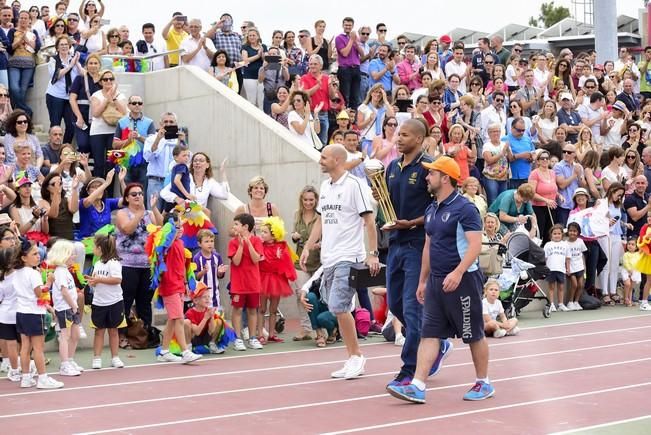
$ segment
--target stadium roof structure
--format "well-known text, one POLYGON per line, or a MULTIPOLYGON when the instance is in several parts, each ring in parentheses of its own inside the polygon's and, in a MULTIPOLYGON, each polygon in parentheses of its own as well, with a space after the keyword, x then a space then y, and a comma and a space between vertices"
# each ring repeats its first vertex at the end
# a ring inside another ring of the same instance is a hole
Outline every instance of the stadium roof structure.
POLYGON ((501 36, 506 41, 538 39, 539 35, 546 29, 511 23, 496 31, 488 36, 490 39, 494 36, 501 36))

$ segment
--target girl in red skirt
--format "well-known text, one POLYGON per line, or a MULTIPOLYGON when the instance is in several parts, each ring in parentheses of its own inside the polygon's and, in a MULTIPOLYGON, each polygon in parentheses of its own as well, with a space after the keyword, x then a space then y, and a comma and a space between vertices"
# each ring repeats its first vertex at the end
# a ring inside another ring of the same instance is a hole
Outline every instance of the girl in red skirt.
POLYGON ((260 308, 258 314, 258 329, 258 336, 261 342, 264 338, 262 331, 264 324, 264 318, 268 308, 269 316, 268 330, 269 335, 266 341, 271 342, 283 342, 284 340, 276 336, 275 325, 280 297, 291 297, 294 293, 288 281, 295 281, 297 277, 294 266, 295 256, 284 240, 285 233, 284 224, 280 218, 274 216, 265 219, 260 228, 260 237, 263 242, 263 256, 259 264, 261 280, 260 308))

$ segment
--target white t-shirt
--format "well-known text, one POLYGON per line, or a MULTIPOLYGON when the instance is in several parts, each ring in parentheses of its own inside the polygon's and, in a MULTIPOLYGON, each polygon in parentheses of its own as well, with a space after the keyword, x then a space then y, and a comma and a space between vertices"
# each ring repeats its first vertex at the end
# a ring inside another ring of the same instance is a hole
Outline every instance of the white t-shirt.
POLYGON ((80 41, 81 45, 85 44, 88 50, 88 53, 94 53, 101 50, 103 46, 103 43, 106 39, 105 33, 101 30, 96 33, 92 35, 87 39, 82 37, 80 41))
MULTIPOLYGON (((197 53, 188 63, 182 62, 183 64, 190 65, 194 65, 199 67, 206 71, 210 70, 211 59, 207 54, 205 49, 200 49, 197 53)), ((188 54, 196 50, 199 41, 193 38, 189 35, 180 43, 180 49, 186 50, 182 55, 188 54)), ((208 50, 214 53, 216 50, 211 39, 206 38, 206 46, 208 50)))
POLYGON ((546 264, 550 271, 566 273, 566 258, 571 257, 566 240, 558 242, 550 241, 544 247, 546 258, 546 264))
POLYGON ((310 120, 307 125, 303 133, 299 134, 293 127, 292 122, 297 122, 301 125, 305 120, 295 111, 293 110, 288 113, 288 123, 289 131, 291 132, 303 142, 310 146, 314 146, 313 140, 310 131, 311 126, 313 118, 310 113, 310 120))
POLYGON ((456 74, 462 77, 459 85, 458 89, 462 94, 466 94, 466 77, 463 77, 467 70, 467 65, 463 62, 457 63, 453 60, 446 63, 445 68, 445 75, 449 78, 451 74, 456 74))
POLYGON ((75 283, 71 274, 65 266, 59 266, 55 269, 54 276, 55 279, 51 290, 54 307, 56 311, 64 311, 70 309, 71 307, 64 298, 64 292, 73 300, 77 299, 75 283))
POLYGON ((505 78, 504 83, 508 86, 510 87, 519 86, 517 72, 514 66, 510 64, 509 66, 508 64, 505 74, 505 78))
POLYGON ((0 281, 0 323, 5 324, 16 324, 16 310, 17 298, 15 289, 13 283, 13 279, 14 273, 7 275, 4 280, 0 281))
MULTIPOLYGON (((604 109, 599 108, 598 110, 594 110, 589 104, 587 105, 582 105, 578 108, 578 112, 581 118, 590 121, 601 118, 604 109)), ((594 143, 599 144, 602 142, 602 139, 600 131, 601 121, 597 121, 590 128, 592 132, 593 139, 592 139, 594 143)))
POLYGON ((548 118, 541 118, 538 123, 540 127, 542 133, 547 140, 554 140, 554 132, 558 126, 558 120, 556 117, 553 121, 548 118))
POLYGON ((320 198, 317 210, 321 217, 322 227, 321 262, 324 267, 331 267, 341 261, 361 262, 366 259, 364 240, 364 228, 362 216, 367 213, 372 213, 371 202, 368 193, 369 189, 364 187, 363 181, 346 171, 334 184, 330 178, 321 183, 320 198))
POLYGON ((573 242, 568 241, 566 242, 568 247, 570 258, 570 273, 575 273, 584 270, 583 253, 588 250, 583 240, 577 237, 577 240, 573 242))
MULTIPOLYGON (((92 305, 101 306, 107 306, 115 304, 123 299, 123 292, 120 284, 109 284, 99 283, 94 288, 94 292, 92 305)), ((118 278, 122 279, 122 266, 118 260, 112 259, 106 263, 99 261, 95 264, 92 276, 107 278, 118 278)))
POLYGON ((497 320, 499 315, 504 312, 504 310, 500 300, 496 299, 494 303, 489 303, 486 298, 483 298, 482 303, 482 315, 489 315, 492 320, 497 320))
MULTIPOLYGON (((190 193, 195 195, 197 203, 204 207, 207 207, 209 197, 212 196, 217 199, 225 200, 229 198, 230 188, 228 182, 219 182, 212 178, 204 178, 202 186, 196 186, 193 177, 190 177, 190 193)), ((171 190, 171 184, 167 184, 160 192, 160 196, 167 202, 175 202, 176 196, 171 190)))
POLYGON ((622 143, 622 139, 621 130, 622 126, 625 121, 623 117, 618 119, 611 117, 605 122, 609 123, 612 119, 614 122, 612 126, 606 135, 602 136, 603 149, 606 150, 613 146, 620 146, 622 143))
POLYGON ((626 177, 626 171, 623 166, 618 168, 618 173, 616 173, 608 166, 602 170, 602 181, 605 179, 611 183, 618 182, 622 182, 626 177))
MULTIPOLYGON (((110 126, 102 119, 101 115, 98 117, 92 117, 92 121, 90 130, 89 135, 115 134, 116 126, 110 126)), ((106 99, 103 94, 101 89, 91 95, 91 99, 96 99, 102 105, 106 99)), ((127 100, 126 96, 118 92, 117 100, 124 102, 127 100)))
POLYGON ((27 314, 46 314, 46 307, 38 305, 38 299, 33 290, 43 284, 40 273, 33 269, 28 267, 23 267, 15 272, 13 277, 17 300, 16 308, 16 312, 27 314))

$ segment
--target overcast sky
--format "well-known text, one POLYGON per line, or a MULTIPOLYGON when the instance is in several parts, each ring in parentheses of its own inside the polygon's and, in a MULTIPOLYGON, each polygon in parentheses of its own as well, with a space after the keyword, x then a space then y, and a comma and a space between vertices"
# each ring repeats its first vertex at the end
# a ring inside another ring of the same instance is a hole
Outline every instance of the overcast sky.
MULTIPOLYGON (((111 25, 127 24, 131 31, 131 40, 140 39, 140 26, 148 20, 156 25, 158 33, 171 17, 172 12, 179 10, 191 18, 201 18, 204 25, 216 21, 222 12, 228 12, 233 16, 238 29, 243 20, 252 20, 260 30, 265 43, 269 42, 273 29, 299 31, 302 27, 313 31, 313 24, 318 18, 327 21, 326 37, 341 33, 341 21, 344 16, 351 16, 356 20, 355 27, 364 24, 370 25, 374 32, 376 23, 383 22, 388 25, 390 39, 405 31, 424 34, 441 35, 457 27, 492 32, 510 23, 527 25, 530 16, 537 16, 542 0, 462 0, 427 2, 417 1, 357 0, 330 0, 311 2, 292 0, 243 0, 231 2, 200 0, 105 0, 107 11, 105 18, 111 19, 111 25), (407 6, 403 12, 397 5, 407 6), (421 6, 426 3, 433 6, 421 6), (463 16, 457 11, 464 11, 463 16)), ((639 8, 643 7, 643 0, 617 0, 618 13, 637 17, 639 8)), ((573 14, 573 7, 570 0, 556 0, 555 4, 567 6, 573 14)), ((78 5, 77 1, 72 0, 71 5, 78 5)), ((580 18, 584 12, 579 11, 580 18)), ((26 5, 31 3, 23 0, 26 5)))

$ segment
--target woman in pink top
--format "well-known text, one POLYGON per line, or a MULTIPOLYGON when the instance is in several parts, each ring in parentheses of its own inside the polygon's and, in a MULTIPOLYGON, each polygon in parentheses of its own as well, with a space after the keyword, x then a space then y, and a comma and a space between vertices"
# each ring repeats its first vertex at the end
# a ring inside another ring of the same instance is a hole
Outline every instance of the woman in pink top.
POLYGON ((396 145, 398 123, 396 118, 392 116, 385 116, 382 126, 382 136, 376 136, 373 140, 371 158, 377 159, 381 160, 385 168, 388 166, 391 161, 398 157, 398 153, 396 145))
POLYGON ((460 168, 460 172, 461 176, 459 180, 462 184, 469 175, 469 169, 468 160, 470 156, 476 156, 476 150, 473 143, 472 149, 467 146, 468 135, 460 124, 455 124, 450 128, 449 133, 450 141, 443 145, 444 151, 447 155, 453 158, 458 164, 460 168))
POLYGON ((534 197, 532 203, 533 209, 537 220, 541 238, 543 239, 543 243, 549 242, 549 231, 556 221, 556 217, 557 199, 559 199, 558 188, 555 175, 553 171, 549 169, 548 163, 550 158, 550 153, 544 149, 538 154, 537 161, 537 168, 531 172, 528 181, 533 187, 534 191, 534 197))

